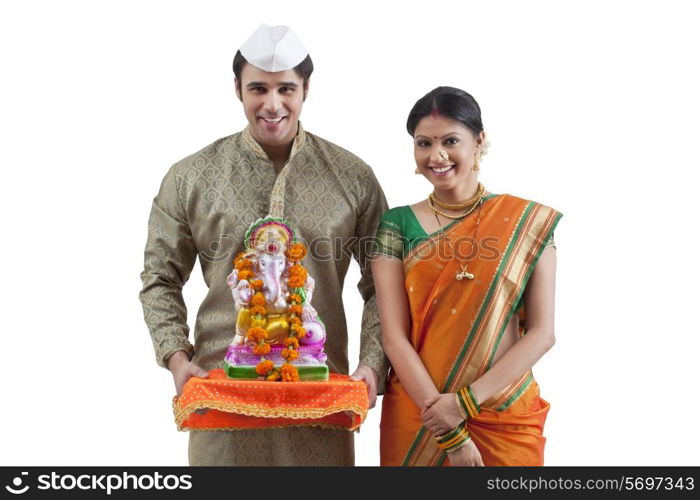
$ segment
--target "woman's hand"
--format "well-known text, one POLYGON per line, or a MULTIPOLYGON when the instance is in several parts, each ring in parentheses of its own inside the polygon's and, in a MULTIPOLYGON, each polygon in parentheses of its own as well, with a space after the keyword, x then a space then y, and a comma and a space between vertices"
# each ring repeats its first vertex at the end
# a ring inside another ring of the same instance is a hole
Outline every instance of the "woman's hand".
POLYGON ((426 400, 421 416, 424 426, 433 434, 437 436, 445 434, 461 424, 464 420, 460 413, 456 403, 455 394, 452 393, 438 395, 426 400))
POLYGON ((484 466, 484 464, 480 453, 473 440, 469 439, 468 443, 457 450, 453 452, 447 453, 448 458, 452 466, 484 466))

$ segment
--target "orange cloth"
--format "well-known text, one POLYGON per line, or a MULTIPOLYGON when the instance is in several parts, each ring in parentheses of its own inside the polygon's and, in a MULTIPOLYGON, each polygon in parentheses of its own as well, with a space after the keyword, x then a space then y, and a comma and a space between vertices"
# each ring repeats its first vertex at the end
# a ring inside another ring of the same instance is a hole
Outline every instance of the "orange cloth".
MULTIPOLYGON (((479 230, 480 256, 468 261, 468 270, 476 276, 473 280, 455 280, 465 261, 455 257, 457 242, 471 242, 475 233, 476 217, 467 218, 415 246, 404 259, 405 287, 410 309, 411 327, 409 339, 440 393, 452 393, 478 379, 489 369, 504 330, 517 308, 530 275, 561 215, 551 208, 509 195, 501 195, 484 203, 481 210, 479 230)), ((539 388, 530 371, 511 384, 481 403, 482 413, 467 424, 472 438, 482 454, 485 465, 542 465, 545 440, 542 433, 549 404, 539 397, 539 388)), ((388 379, 382 408, 380 453, 382 465, 448 465, 447 454, 437 447, 434 437, 423 427, 419 410, 402 385, 396 373, 392 371, 388 379)), ((465 243, 461 253, 470 248, 471 243, 465 243)))
POLYGON ((329 381, 277 382, 229 379, 221 368, 209 371, 209 378, 192 377, 184 386, 182 394, 173 398, 173 409, 178 430, 229 430, 297 426, 318 426, 356 430, 366 418, 369 402, 365 382, 350 380, 349 376, 331 373, 329 381), (210 409, 202 416, 194 411, 206 408, 210 409))
POLYGON ((468 421, 467 427, 481 455, 485 466, 544 466, 544 450, 546 439, 543 435, 544 424, 550 407, 549 403, 540 397, 539 388, 534 380, 529 387, 511 406, 500 412, 487 408, 483 408, 480 414, 472 420, 468 421))

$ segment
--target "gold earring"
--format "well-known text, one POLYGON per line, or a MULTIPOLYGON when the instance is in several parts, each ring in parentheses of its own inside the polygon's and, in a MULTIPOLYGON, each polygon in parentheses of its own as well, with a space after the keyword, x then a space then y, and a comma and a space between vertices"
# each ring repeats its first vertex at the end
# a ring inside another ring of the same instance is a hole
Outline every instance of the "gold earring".
POLYGON ((478 154, 475 154, 474 160, 473 171, 478 172, 479 172, 480 168, 479 161, 479 156, 481 156, 477 153, 478 154))

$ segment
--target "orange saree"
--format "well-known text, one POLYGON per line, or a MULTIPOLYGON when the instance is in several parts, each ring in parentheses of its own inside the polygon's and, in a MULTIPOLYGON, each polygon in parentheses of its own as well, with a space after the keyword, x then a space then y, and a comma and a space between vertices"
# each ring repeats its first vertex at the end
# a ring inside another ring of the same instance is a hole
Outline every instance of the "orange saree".
MULTIPOLYGON (((489 369, 504 331, 513 314, 522 313, 521 299, 530 275, 561 217, 560 213, 543 205, 509 195, 492 195, 482 204, 477 246, 473 244, 477 217, 467 217, 433 235, 427 236, 403 254, 405 288, 409 301, 411 322, 410 341, 441 393, 454 392, 477 379, 489 369), (474 279, 455 280, 455 275, 461 271, 460 262, 468 261, 468 271, 474 274, 474 279), (464 252, 475 249, 473 257, 464 252)), ((486 465, 543 465, 545 439, 542 431, 550 404, 540 398, 538 385, 529 371, 481 404, 482 414, 468 422, 468 429, 486 465)), ((382 465, 449 465, 448 455, 437 447, 434 437, 422 425, 420 411, 402 386, 396 374, 391 371, 383 400, 380 449, 382 465)))

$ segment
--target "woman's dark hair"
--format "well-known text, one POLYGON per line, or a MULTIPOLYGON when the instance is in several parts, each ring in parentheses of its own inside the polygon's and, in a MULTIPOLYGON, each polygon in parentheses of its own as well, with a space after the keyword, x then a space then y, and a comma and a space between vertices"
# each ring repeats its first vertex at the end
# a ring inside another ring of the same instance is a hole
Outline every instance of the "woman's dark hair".
MULTIPOLYGON (((308 54, 303 61, 293 68, 297 75, 303 79, 303 85, 305 88, 314 68, 313 63, 309 55, 308 54)), ((248 62, 239 50, 236 53, 233 60, 233 71, 236 78, 240 83, 240 76, 244 65, 248 62)))
POLYGON ((483 130, 480 107, 476 101, 468 92, 452 87, 443 86, 435 88, 417 101, 410 112, 407 121, 407 130, 412 137, 418 124, 421 119, 432 114, 436 113, 459 122, 471 130, 476 138, 483 130))

